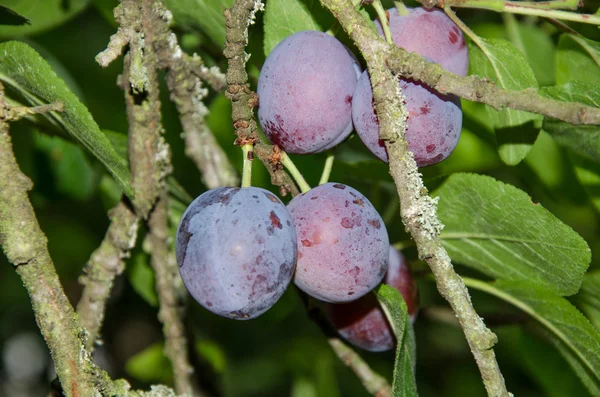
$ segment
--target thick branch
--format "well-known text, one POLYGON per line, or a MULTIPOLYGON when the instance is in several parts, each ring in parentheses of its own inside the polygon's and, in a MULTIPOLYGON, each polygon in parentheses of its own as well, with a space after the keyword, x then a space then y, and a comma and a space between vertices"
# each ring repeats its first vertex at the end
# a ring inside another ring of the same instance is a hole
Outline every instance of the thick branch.
POLYGON ((64 292, 47 248, 47 239, 40 228, 27 193, 32 187, 32 182, 20 170, 13 153, 8 124, 5 118, 8 108, 5 103, 2 89, 0 85, 0 176, 0 242, 7 258, 15 267, 30 297, 37 323, 50 351, 57 375, 67 396, 91 396, 106 392, 111 395, 126 395, 129 387, 125 382, 112 382, 106 373, 94 365, 88 352, 85 348, 86 332, 79 324, 75 313, 64 292))
POLYGON ((165 336, 165 353, 173 365, 175 388, 179 394, 185 394, 191 396, 200 394, 194 391, 192 376, 194 371, 188 360, 188 348, 185 330, 182 320, 183 313, 184 315, 186 291, 180 276, 174 253, 170 249, 168 243, 169 238, 167 197, 165 193, 159 200, 148 221, 149 231, 145 244, 145 248, 151 255, 151 264, 156 275, 156 287, 159 298, 159 319, 163 325, 163 332, 165 336))
POLYGON ((454 271, 450 259, 439 238, 439 233, 442 227, 436 215, 436 201, 429 197, 422 181, 412 154, 404 138, 406 113, 396 77, 387 69, 386 60, 390 48, 366 22, 349 0, 320 0, 331 11, 359 48, 368 64, 373 90, 374 100, 379 121, 380 137, 385 140, 390 162, 390 172, 396 184, 400 200, 402 220, 416 243, 420 258, 426 261, 433 271, 440 294, 450 303, 460 322, 472 352, 478 365, 487 391, 490 396, 509 396, 492 349, 497 340, 496 336, 487 328, 472 306, 469 294, 462 279, 454 271))
POLYGON ((205 67, 201 58, 196 55, 191 57, 182 51, 178 44, 175 34, 170 31, 169 26, 170 13, 158 7, 159 2, 154 9, 154 30, 156 38, 154 42, 154 49, 157 55, 159 67, 167 70, 167 82, 172 100, 177 107, 184 132, 186 147, 186 153, 195 163, 201 172, 204 184, 210 189, 222 186, 237 186, 239 179, 233 166, 211 132, 205 124, 205 117, 209 113, 203 101, 209 91, 203 87, 201 79, 206 79, 211 85, 219 90, 224 89, 224 76, 216 69, 209 69, 205 67))
POLYGON ((84 285, 82 296, 77 306, 77 311, 81 324, 88 331, 87 348, 91 352, 98 338, 104 318, 106 306, 113 284, 114 278, 123 272, 124 264, 123 259, 129 257, 129 251, 134 247, 137 235, 138 225, 138 218, 124 198, 116 207, 109 212, 111 222, 104 239, 99 247, 93 252, 85 269, 85 275, 80 278, 80 283, 84 285))
POLYGON ((486 104, 498 110, 504 108, 512 108, 540 114, 577 125, 584 124, 600 125, 600 108, 591 107, 575 102, 567 102, 555 100, 539 95, 535 88, 513 91, 502 89, 488 79, 474 75, 463 77, 447 71, 437 64, 429 62, 418 54, 409 52, 396 46, 390 46, 384 50, 390 54, 386 62, 392 71, 405 78, 420 81, 440 92, 453 94, 469 100, 486 104))

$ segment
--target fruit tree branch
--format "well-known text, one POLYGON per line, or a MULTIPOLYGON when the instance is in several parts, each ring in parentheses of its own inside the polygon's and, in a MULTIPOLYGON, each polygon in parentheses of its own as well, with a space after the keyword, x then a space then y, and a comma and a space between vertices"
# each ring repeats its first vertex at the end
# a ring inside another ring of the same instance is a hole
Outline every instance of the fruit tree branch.
POLYGON ((257 125, 254 116, 254 109, 258 104, 259 99, 256 93, 251 91, 246 70, 246 63, 249 57, 245 50, 248 40, 248 27, 254 23, 254 14, 263 8, 262 0, 237 0, 231 8, 225 10, 226 29, 226 41, 224 54, 228 61, 227 78, 227 88, 226 95, 232 102, 232 119, 236 134, 238 138, 237 142, 242 145, 253 141, 255 146, 254 151, 270 173, 272 183, 280 187, 283 196, 289 191, 294 196, 298 194, 298 190, 293 180, 281 167, 277 159, 271 161, 273 156, 278 154, 276 148, 263 142, 258 138, 257 125))
POLYGON ((88 396, 104 394, 111 395, 128 395, 129 385, 124 381, 113 382, 104 371, 95 366, 85 346, 86 332, 80 325, 73 309, 64 292, 47 248, 47 239, 40 227, 27 193, 33 186, 31 180, 20 170, 13 153, 9 130, 8 119, 18 119, 28 113, 24 107, 22 113, 10 108, 5 101, 3 88, 0 83, 0 176, 0 243, 7 258, 15 267, 30 297, 37 324, 49 348, 57 375, 67 396, 88 396))
POLYGON ((429 62, 418 54, 409 52, 396 46, 390 46, 384 50, 387 54, 387 64, 391 71, 405 78, 420 81, 443 94, 454 94, 463 98, 488 105, 495 109, 510 108, 528 111, 564 121, 577 125, 584 124, 600 125, 600 108, 591 107, 575 102, 567 102, 555 100, 539 95, 535 88, 513 91, 503 89, 488 79, 474 75, 466 76, 459 76, 447 71, 437 64, 429 62))
MULTIPOLYGON (((184 335, 180 309, 170 298, 177 293, 177 284, 171 275, 173 255, 168 249, 168 229, 166 209, 166 187, 165 178, 171 172, 170 149, 162 135, 161 110, 159 91, 158 71, 160 64, 156 50, 157 43, 169 41, 169 29, 159 29, 163 26, 156 21, 163 18, 165 12, 160 0, 122 0, 121 5, 115 8, 115 16, 120 27, 116 35, 122 34, 128 44, 129 50, 124 59, 124 70, 118 82, 124 92, 129 124, 129 159, 135 196, 133 203, 136 215, 149 220, 149 238, 152 242, 150 249, 159 299, 159 318, 163 324, 163 329, 166 341, 166 354, 173 364, 175 388, 178 393, 189 395, 197 395, 192 377, 193 369, 189 363, 187 351, 187 340, 184 335)), ((101 58, 110 53, 109 61, 116 52, 102 52, 97 58, 101 58)), ((110 43, 123 42, 113 36, 110 43)))
POLYGON ((114 278, 123 272, 124 266, 124 258, 128 257, 130 251, 135 245, 139 220, 124 197, 116 207, 109 212, 111 222, 106 234, 100 246, 93 252, 81 278, 80 283, 85 286, 77 306, 77 311, 81 324, 88 331, 87 347, 91 353, 95 343, 99 337, 101 327, 104 320, 106 306, 113 284, 114 278))
POLYGON ((356 44, 367 62, 373 88, 374 101, 379 121, 380 137, 385 140, 390 164, 390 172, 397 186, 401 207, 401 218, 416 243, 420 258, 428 263, 434 274, 439 292, 450 303, 460 322, 472 352, 479 367, 488 395, 493 396, 508 396, 504 380, 495 358, 493 347, 497 340, 496 335, 489 330, 473 308, 468 291, 463 281, 454 270, 449 257, 439 238, 442 225, 436 215, 437 200, 430 198, 419 174, 415 160, 404 138, 406 113, 396 76, 389 70, 386 62, 393 46, 387 45, 348 0, 321 0, 322 4, 331 11, 356 44))
POLYGON ((186 146, 186 153, 194 162, 201 172, 204 184, 210 189, 222 186, 237 186, 239 179, 233 166, 205 122, 205 118, 209 112, 203 102, 204 98, 208 95, 208 91, 203 85, 201 79, 205 79, 215 90, 220 91, 225 88, 225 77, 215 68, 207 69, 199 55, 190 56, 183 52, 178 43, 176 36, 169 28, 171 16, 170 12, 163 8, 159 8, 159 2, 154 10, 154 29, 156 33, 156 39, 153 44, 159 63, 159 67, 167 71, 167 82, 171 99, 177 108, 183 129, 186 146))

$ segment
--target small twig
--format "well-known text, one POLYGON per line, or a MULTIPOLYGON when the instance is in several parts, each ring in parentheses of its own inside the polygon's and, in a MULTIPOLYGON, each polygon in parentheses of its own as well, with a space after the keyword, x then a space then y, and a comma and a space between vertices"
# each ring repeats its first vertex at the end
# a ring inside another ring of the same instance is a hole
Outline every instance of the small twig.
POLYGON ((77 309, 81 324, 85 327, 88 333, 87 348, 91 353, 99 336, 105 313, 106 303, 112 289, 114 278, 123 272, 124 264, 123 259, 129 257, 129 252, 135 245, 138 227, 138 218, 124 197, 116 207, 109 212, 111 222, 104 239, 101 244, 92 254, 82 276, 79 281, 84 287, 77 309))
POLYGON ((157 1, 149 18, 153 20, 153 28, 154 36, 153 47, 157 57, 159 68, 167 70, 167 82, 171 99, 177 108, 183 129, 183 135, 186 145, 185 154, 192 159, 200 171, 205 185, 210 189, 222 186, 237 186, 239 180, 236 170, 206 124, 205 119, 209 112, 203 102, 209 91, 202 84, 201 79, 207 81, 216 91, 222 91, 225 86, 225 76, 215 67, 208 69, 203 63, 202 59, 197 55, 190 56, 183 52, 178 43, 176 35, 169 28, 171 14, 157 1))
POLYGON ((327 155, 326 159, 320 180, 319 181, 319 185, 321 185, 327 183, 329 179, 332 169, 335 158, 334 149, 327 151, 327 155))
POLYGON ((192 375, 194 371, 189 362, 187 340, 182 319, 184 312, 186 291, 180 276, 175 257, 168 244, 169 237, 167 196, 163 194, 157 203, 148 220, 149 231, 144 247, 151 255, 151 265, 154 270, 156 279, 156 288, 159 299, 159 319, 163 325, 163 331, 165 338, 165 355, 172 361, 175 389, 180 394, 191 396, 200 395, 195 389, 192 375))

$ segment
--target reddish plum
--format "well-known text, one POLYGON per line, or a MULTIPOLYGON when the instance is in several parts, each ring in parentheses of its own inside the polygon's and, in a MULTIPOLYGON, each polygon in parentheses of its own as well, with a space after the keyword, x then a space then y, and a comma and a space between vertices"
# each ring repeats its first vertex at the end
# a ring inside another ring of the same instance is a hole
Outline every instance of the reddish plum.
POLYGON ((302 154, 319 152, 332 147, 344 140, 352 132, 351 100, 357 80, 357 61, 337 39, 323 32, 311 31, 302 31, 288 37, 276 46, 266 59, 259 77, 257 92, 259 96, 258 116, 261 127, 270 141, 290 153, 302 154))
POLYGON ((288 205, 297 232, 298 244, 298 262, 294 281, 297 286, 311 296, 324 301, 337 303, 355 300, 366 294, 379 284, 386 272, 389 258, 388 249, 388 234, 382 219, 370 202, 359 192, 349 186, 337 183, 328 183, 312 189, 308 192, 293 199, 288 205))
MULTIPOLYGON (((393 348, 395 344, 394 334, 382 310, 373 294, 369 294, 358 300, 344 304, 327 304, 325 310, 332 323, 343 338, 354 345, 367 351, 378 352, 389 350, 393 348)), ((402 295, 407 305, 408 312, 413 322, 416 318, 418 307, 418 297, 416 284, 410 272, 409 266, 403 255, 391 246, 389 252, 389 267, 384 282, 398 290, 402 295)))

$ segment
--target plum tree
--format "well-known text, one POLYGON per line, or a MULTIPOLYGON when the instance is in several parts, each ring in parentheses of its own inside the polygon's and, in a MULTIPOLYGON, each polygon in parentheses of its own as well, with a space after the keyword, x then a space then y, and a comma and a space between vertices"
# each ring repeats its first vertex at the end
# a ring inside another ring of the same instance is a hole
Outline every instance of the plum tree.
POLYGON ((290 153, 305 154, 318 152, 331 148, 345 139, 352 130, 351 101, 358 77, 356 72, 360 67, 346 47, 333 37, 322 32, 312 31, 301 31, 288 37, 276 46, 266 59, 260 74, 257 90, 259 97, 258 119, 263 130, 270 141, 290 153))
MULTIPOLYGON (((369 294, 356 301, 344 304, 325 304, 325 311, 333 325, 344 339, 356 346, 365 350, 376 352, 386 351, 393 348, 395 344, 394 335, 390 326, 374 295, 369 294)), ((389 266, 384 282, 395 288, 402 294, 413 322, 416 318, 418 307, 418 297, 416 284, 410 272, 409 266, 404 256, 390 245, 389 254, 389 266)))
POLYGON ((259 316, 275 304, 291 281, 296 263, 297 251, 296 233, 289 210, 275 195, 263 189, 254 187, 240 188, 221 187, 207 191, 194 200, 184 213, 177 231, 176 252, 181 276, 188 291, 203 307, 216 314, 233 319, 250 319, 259 316))
MULTIPOLYGON (((406 130, 406 139, 419 167, 436 164, 449 156, 457 145, 462 125, 462 112, 459 98, 453 95, 442 95, 421 83, 402 79, 398 81, 406 100, 408 115, 406 130)), ((456 74, 466 75, 468 67, 468 53, 461 30, 440 10, 426 10, 422 8, 411 9, 409 15, 399 15, 393 7, 389 11, 390 19, 389 23, 394 42, 399 46, 411 52, 416 52, 456 74)), ((384 143, 379 138, 379 131, 376 113, 373 107, 373 96, 368 73, 364 72, 357 84, 353 97, 352 109, 354 126, 362 141, 379 158, 387 163, 388 159, 384 143)))
POLYGON ((288 205, 296 228, 298 241, 298 263, 294 281, 297 286, 308 294, 323 301, 339 303, 355 300, 371 291, 383 278, 387 270, 389 257, 388 250, 389 241, 386 228, 379 214, 369 201, 359 192, 349 186, 337 183, 328 183, 314 188, 308 192, 293 199, 288 205))

